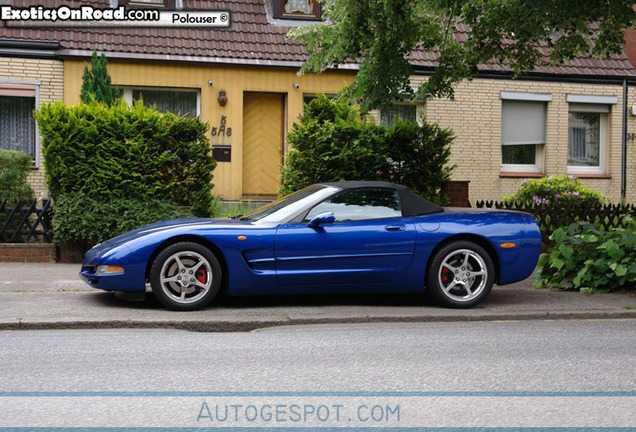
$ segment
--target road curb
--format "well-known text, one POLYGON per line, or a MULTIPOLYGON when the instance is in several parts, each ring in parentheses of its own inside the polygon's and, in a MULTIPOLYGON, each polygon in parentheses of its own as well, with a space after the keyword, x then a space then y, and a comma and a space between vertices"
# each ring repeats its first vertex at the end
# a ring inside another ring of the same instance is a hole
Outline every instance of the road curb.
POLYGON ((199 332, 247 332, 266 328, 286 326, 326 324, 387 323, 414 323, 455 322, 557 320, 592 320, 615 319, 636 319, 636 310, 612 310, 610 311, 575 311, 525 312, 500 314, 456 315, 387 316, 333 317, 305 318, 301 319, 293 318, 284 319, 232 321, 206 320, 104 320, 97 321, 85 320, 53 321, 28 321, 20 320, 9 322, 0 322, 0 330, 109 329, 172 329, 199 332))

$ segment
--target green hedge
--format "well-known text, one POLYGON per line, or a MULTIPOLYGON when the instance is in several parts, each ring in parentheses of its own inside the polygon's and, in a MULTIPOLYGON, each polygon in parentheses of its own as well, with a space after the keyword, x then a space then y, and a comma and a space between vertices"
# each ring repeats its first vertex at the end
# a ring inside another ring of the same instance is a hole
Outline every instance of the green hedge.
POLYGON ((32 165, 32 160, 31 156, 24 152, 9 150, 0 150, 0 203, 6 199, 8 206, 14 206, 19 199, 24 203, 33 201, 35 198, 34 192, 29 184, 27 179, 30 168, 32 165))
POLYGON ((291 150, 282 169, 283 184, 279 194, 284 195, 317 182, 352 180, 384 180, 404 184, 416 192, 436 202, 443 202, 444 198, 440 196, 442 184, 449 179, 453 166, 449 166, 450 146, 453 139, 453 132, 425 122, 422 127, 404 122, 388 128, 361 120, 357 109, 343 101, 333 101, 321 95, 305 106, 304 112, 287 137, 291 150))
POLYGON ((89 246, 144 225, 165 220, 193 217, 193 213, 189 209, 177 206, 174 202, 158 199, 126 199, 109 196, 99 199, 94 198, 82 193, 63 195, 56 203, 53 220, 54 242, 59 244, 70 242, 81 243, 89 246))
POLYGON ((42 139, 49 190, 59 209, 59 199, 65 195, 79 193, 92 198, 108 201, 119 199, 160 199, 172 201, 180 206, 191 208, 195 215, 207 216, 212 202, 212 172, 216 164, 211 154, 206 132, 209 126, 198 119, 181 117, 169 113, 163 114, 138 102, 131 107, 122 100, 110 106, 94 102, 68 107, 60 102, 44 105, 35 113, 42 139))

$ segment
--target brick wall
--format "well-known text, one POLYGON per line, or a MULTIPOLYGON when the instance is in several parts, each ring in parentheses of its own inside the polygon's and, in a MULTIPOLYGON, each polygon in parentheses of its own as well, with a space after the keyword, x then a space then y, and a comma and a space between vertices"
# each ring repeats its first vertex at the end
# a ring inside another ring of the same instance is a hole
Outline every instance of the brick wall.
MULTIPOLYGON (((455 90, 455 100, 438 99, 427 101, 422 108, 427 120, 453 130, 456 136, 452 147, 451 164, 458 164, 452 175, 452 180, 470 180, 470 202, 483 199, 499 199, 516 191, 524 178, 501 177, 501 114, 502 110, 501 91, 536 93, 550 93, 553 100, 547 104, 546 143, 544 153, 544 175, 567 174, 568 136, 568 103, 566 99, 568 94, 575 94, 595 96, 616 96, 619 102, 612 106, 608 119, 607 148, 607 178, 582 178, 583 184, 599 191, 612 202, 620 201, 623 90, 621 85, 601 85, 513 80, 477 79, 459 84, 455 90)), ((636 140, 628 140, 628 174, 627 201, 636 202, 636 140)), ((629 106, 636 105, 636 88, 630 88, 628 98, 629 106)), ((636 132, 636 117, 629 115, 628 120, 628 132, 636 132)), ((414 77, 411 85, 420 85, 427 77, 414 77)), ((377 119, 377 113, 370 113, 370 119, 377 119)))
POLYGON ((54 245, 50 243, 31 243, 27 244, 21 243, 16 244, 6 243, 0 243, 0 262, 29 262, 33 263, 42 262, 55 262, 56 256, 56 249, 54 245))
MULTIPOLYGON (((63 75, 63 61, 53 60, 30 59, 16 58, 0 58, 0 79, 4 82, 9 81, 19 83, 22 81, 37 81, 39 92, 39 103, 58 101, 63 101, 64 94, 63 75)), ((29 180, 38 198, 48 197, 48 192, 46 187, 42 153, 40 142, 38 136, 37 147, 39 154, 39 167, 34 167, 29 176, 29 180)))

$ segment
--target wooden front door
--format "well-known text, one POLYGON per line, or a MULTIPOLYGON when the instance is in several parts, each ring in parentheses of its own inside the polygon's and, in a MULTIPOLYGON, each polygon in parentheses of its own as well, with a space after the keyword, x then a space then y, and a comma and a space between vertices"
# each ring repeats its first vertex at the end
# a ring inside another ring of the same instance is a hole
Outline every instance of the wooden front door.
POLYGON ((284 137, 283 128, 285 101, 283 94, 269 93, 245 92, 243 110, 243 198, 271 198, 276 197, 280 183, 280 167, 283 154, 284 137))

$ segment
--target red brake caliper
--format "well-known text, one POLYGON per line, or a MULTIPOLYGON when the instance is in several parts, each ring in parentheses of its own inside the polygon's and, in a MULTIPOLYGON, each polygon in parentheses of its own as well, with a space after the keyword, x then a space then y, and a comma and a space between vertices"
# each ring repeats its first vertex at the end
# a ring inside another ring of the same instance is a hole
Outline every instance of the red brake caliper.
POLYGON ((448 282, 449 278, 449 274, 450 272, 448 268, 444 267, 442 269, 442 273, 441 278, 444 283, 448 282))
POLYGON ((201 268, 196 272, 195 276, 200 283, 206 284, 207 282, 207 272, 205 268, 201 268))

